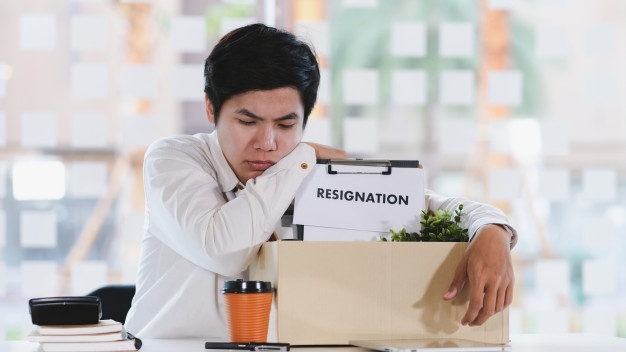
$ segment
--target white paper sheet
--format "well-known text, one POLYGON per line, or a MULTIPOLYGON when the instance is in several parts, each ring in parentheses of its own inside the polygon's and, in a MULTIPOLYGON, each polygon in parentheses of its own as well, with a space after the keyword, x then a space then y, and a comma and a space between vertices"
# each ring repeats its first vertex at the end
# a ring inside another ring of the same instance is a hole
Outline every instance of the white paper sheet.
POLYGON ((327 117, 317 118, 313 118, 313 119, 309 117, 306 128, 305 128, 303 140, 321 144, 326 145, 332 145, 331 124, 331 120, 327 117))
POLYGON ((20 214, 20 245, 24 248, 53 248, 57 246, 57 214, 53 211, 22 211, 20 214))
POLYGON ((376 119, 372 118, 364 118, 348 117, 344 119, 343 138, 343 146, 345 151, 349 154, 366 155, 373 154, 379 151, 380 148, 378 123, 376 119))
POLYGON ((614 73, 597 72, 595 73, 586 74, 583 92, 583 102, 590 107, 600 107, 602 108, 615 106, 621 95, 616 92, 620 91, 621 84, 616 77, 614 73))
POLYGON ((612 260, 604 259, 591 259, 589 260, 584 260, 582 264, 583 290, 584 294, 591 296, 612 295, 616 293, 617 283, 617 277, 618 279, 616 268, 620 266, 612 260))
POLYGON ((107 270, 108 270, 106 262, 102 261, 85 261, 76 263, 72 266, 71 285, 71 292, 75 295, 85 295, 94 290, 107 284, 107 270))
POLYGON ((56 15, 41 13, 43 14, 25 14, 20 17, 19 48, 22 50, 29 50, 45 51, 55 49, 56 45, 57 26, 56 15))
POLYGON ((256 23, 259 21, 253 17, 244 17, 242 18, 222 18, 220 25, 220 36, 223 36, 233 30, 250 24, 256 23))
POLYGON ((538 185, 537 196, 552 201, 557 201, 561 202, 569 200, 571 196, 571 183, 569 170, 565 168, 546 168, 539 170, 537 179, 538 181, 538 185))
POLYGON ((170 39, 171 48, 175 52, 191 52, 202 53, 206 51, 207 42, 205 24, 205 18, 201 16, 176 16, 171 20, 170 39))
POLYGON ((427 33, 426 24, 422 22, 396 22, 391 24, 390 52, 392 56, 401 57, 424 57, 427 53, 427 33))
POLYGON ((343 99, 346 105, 376 105, 379 101, 379 74, 376 70, 366 69, 351 69, 343 71, 343 99))
POLYGON ((3 160, 0 160, 0 199, 4 198, 8 192, 6 180, 7 180, 8 165, 7 161, 3 160))
POLYGON ((171 82, 172 95, 177 99, 183 101, 199 101, 204 102, 204 74, 203 76, 204 69, 203 65, 199 64, 197 65, 178 65, 174 67, 171 82))
POLYGON ((413 105, 418 106, 424 106, 427 100, 427 91, 428 93, 426 74, 424 70, 403 70, 399 69, 392 72, 392 91, 391 100, 392 104, 400 106, 409 106, 413 105))
POLYGON ((107 164, 103 162, 97 162, 75 162, 70 165, 69 172, 69 192, 73 198, 100 198, 106 193, 108 176, 107 164))
POLYGON ((521 72, 516 70, 500 70, 489 72, 487 80, 488 80, 488 97, 489 103, 496 105, 511 106, 518 106, 522 104, 522 83, 523 81, 521 72))
POLYGON ((511 168, 498 168, 489 170, 489 198, 496 200, 517 200, 521 195, 521 175, 519 169, 511 168))
POLYGON ((595 201, 614 201, 617 196, 617 173, 615 169, 593 168, 590 167, 582 171, 582 186, 581 197, 586 200, 595 201))
MULTIPOLYGON (((0 77, 0 98, 2 98, 6 97, 7 93, 7 82, 4 78, 0 77)), ((2 64, 0 62, 0 69, 2 68, 2 64)))
POLYGON ((70 20, 70 46, 71 50, 81 52, 102 52, 107 48, 108 38, 107 34, 111 32, 107 26, 107 21, 105 16, 89 15, 74 15, 70 20))
POLYGON ((489 122, 487 127, 488 137, 488 144, 490 152, 501 153, 507 153, 511 152, 511 145, 510 124, 510 120, 495 120, 489 122))
POLYGON ((603 215, 587 215, 582 220, 582 247, 586 249, 588 252, 603 255, 618 246, 618 240, 616 226, 611 219, 603 215))
POLYGON ((535 333, 552 334, 562 334, 570 332, 570 313, 568 308, 556 308, 548 310, 541 310, 536 313, 534 322, 536 322, 535 329, 535 333))
POLYGON ((109 96, 109 79, 110 73, 106 66, 103 64, 81 63, 83 64, 72 64, 70 76, 70 93, 72 98, 78 100, 85 100, 104 99, 109 96))
POLYGON ((585 36, 585 55, 593 57, 610 57, 616 54, 617 45, 616 47, 618 29, 610 24, 606 24, 600 23, 587 28, 585 36))
POLYGON ((156 98, 157 92, 157 73, 156 68, 152 65, 126 65, 121 68, 119 91, 123 97, 138 98, 144 98, 149 99, 156 98))
POLYGON ((122 139, 121 144, 127 148, 144 148, 158 138, 156 130, 155 121, 154 117, 150 116, 128 116, 123 117, 122 126, 122 139))
POLYGON ((523 86, 523 77, 520 71, 514 70, 497 70, 495 71, 491 71, 488 75, 488 99, 491 104, 516 107, 522 104, 523 86))
POLYGON ((557 120, 542 120, 539 121, 541 136, 541 151, 543 155, 550 156, 564 156, 570 154, 570 127, 571 121, 557 120))
POLYGON ((104 148, 112 146, 109 141, 109 121, 104 113, 96 112, 81 112, 73 115, 71 122, 71 146, 77 148, 104 148))
POLYGON ((6 245, 6 239, 7 235, 6 226, 6 214, 4 210, 0 210, 0 249, 4 248, 6 245))
POLYGON ((380 1, 376 0, 342 0, 342 4, 344 8, 374 8, 378 7, 380 1))
POLYGON ((472 23, 467 23, 461 22, 455 23, 449 22, 440 24, 439 39, 439 55, 443 58, 472 58, 475 54, 476 39, 475 38, 475 25, 472 23))
POLYGON ((540 25, 535 28, 535 56, 540 59, 566 59, 568 56, 568 38, 566 29, 562 26, 550 25, 540 25))
POLYGON ((570 266, 568 261, 564 259, 544 259, 536 261, 534 270, 535 282, 535 292, 539 295, 544 295, 568 297, 570 293, 570 266))
POLYGON ((329 69, 320 69, 320 83, 318 89, 317 104, 331 104, 331 75, 329 69))
POLYGON ((391 175, 382 175, 381 171, 386 170, 385 166, 332 166, 333 172, 338 170, 339 174, 329 174, 327 164, 318 164, 305 180, 296 194, 294 206, 294 224, 353 230, 369 231, 388 233, 390 229, 399 230, 404 227, 409 231, 417 231, 419 227, 420 212, 424 209, 424 178, 422 169, 414 167, 392 167, 391 175), (344 174, 340 172, 370 172, 373 174, 344 174))
POLYGON ((357 241, 377 241, 381 239, 381 237, 389 237, 390 233, 388 232, 382 232, 359 230, 342 229, 326 227, 312 226, 303 226, 303 241, 346 241, 350 242, 357 241))
POLYGON ((598 335, 603 335, 613 337, 618 336, 618 311, 615 310, 613 306, 599 307, 589 306, 582 309, 582 333, 598 335))
POLYGON ((7 144, 7 120, 6 115, 4 111, 0 111, 0 147, 5 147, 7 144))
POLYGON ((324 21, 319 21, 315 22, 309 21, 298 21, 295 26, 295 32, 298 37, 308 43, 312 44, 317 55, 322 56, 326 56, 330 55, 330 31, 328 22, 324 21))
POLYGON ((476 141, 476 121, 471 118, 444 118, 440 120, 440 125, 438 129, 438 140, 440 149, 443 154, 468 155, 472 152, 476 141))
POLYGON ((58 295, 57 289, 59 286, 59 282, 58 265, 53 261, 32 261, 26 260, 21 262, 20 274, 21 282, 21 291, 23 297, 43 297, 58 295))
MULTIPOLYGON (((7 268, 4 262, 0 262, 0 296, 4 297, 7 293, 7 268)), ((0 315, 0 321, 4 320, 3 319, 3 317, 1 313, 0 315)), ((4 329, 0 328, 0 332, 4 331, 2 330, 4 329)))
POLYGON ((58 144, 57 135, 57 117, 55 113, 51 112, 24 112, 21 116, 21 130, 20 128, 21 145, 25 147, 54 147, 58 144))
POLYGON ((472 70, 443 70, 440 75, 439 94, 440 103, 445 106, 467 106, 475 104, 475 91, 476 89, 475 74, 472 70))
POLYGON ((522 0, 488 0, 488 8, 491 10, 516 10, 520 5, 520 1, 522 0))

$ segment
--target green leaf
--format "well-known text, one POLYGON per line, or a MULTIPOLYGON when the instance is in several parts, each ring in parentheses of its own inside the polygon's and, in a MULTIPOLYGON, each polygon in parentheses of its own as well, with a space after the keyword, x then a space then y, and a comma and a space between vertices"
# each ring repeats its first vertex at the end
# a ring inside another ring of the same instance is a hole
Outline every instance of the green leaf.
POLYGON ((408 241, 418 241, 426 242, 430 241, 449 242, 469 241, 468 230, 461 227, 460 223, 463 215, 465 215, 462 211, 464 205, 460 204, 453 212, 442 209, 440 209, 435 212, 424 210, 420 213, 421 217, 420 221, 421 229, 419 233, 417 232, 408 233, 404 227, 398 232, 390 230, 391 236, 390 240, 395 242, 408 241))

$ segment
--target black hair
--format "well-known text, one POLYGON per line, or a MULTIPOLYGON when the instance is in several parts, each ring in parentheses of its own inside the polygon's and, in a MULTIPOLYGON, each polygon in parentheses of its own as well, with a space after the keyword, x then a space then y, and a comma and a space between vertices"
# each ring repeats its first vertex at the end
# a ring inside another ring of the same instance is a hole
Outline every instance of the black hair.
POLYGON ((261 24, 252 24, 231 31, 219 40, 206 60, 204 69, 205 85, 204 90, 214 109, 216 124, 218 119, 221 108, 225 101, 236 95, 257 90, 268 90, 287 87, 295 88, 300 94, 304 110, 304 126, 315 104, 320 78, 319 68, 314 52, 310 46, 286 31, 261 24))

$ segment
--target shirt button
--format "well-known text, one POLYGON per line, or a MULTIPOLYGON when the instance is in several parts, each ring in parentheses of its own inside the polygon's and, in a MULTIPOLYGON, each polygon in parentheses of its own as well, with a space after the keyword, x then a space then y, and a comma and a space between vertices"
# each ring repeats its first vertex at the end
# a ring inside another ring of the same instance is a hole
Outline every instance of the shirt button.
POLYGON ((306 163, 301 163, 301 167, 302 169, 306 169, 308 168, 308 164, 306 163))

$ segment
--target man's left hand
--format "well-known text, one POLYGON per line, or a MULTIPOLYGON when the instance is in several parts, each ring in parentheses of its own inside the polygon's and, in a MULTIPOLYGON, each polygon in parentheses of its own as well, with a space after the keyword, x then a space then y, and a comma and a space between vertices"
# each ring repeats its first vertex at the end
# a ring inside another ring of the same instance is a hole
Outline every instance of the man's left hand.
POLYGON ((467 282, 469 286, 469 304, 468 309, 461 321, 462 325, 476 326, 481 325, 489 318, 511 304, 513 294, 514 278, 510 249, 511 234, 499 225, 490 224, 482 226, 469 245, 461 261, 458 265, 453 279, 448 291, 444 294, 443 299, 448 301, 455 298, 467 282))

